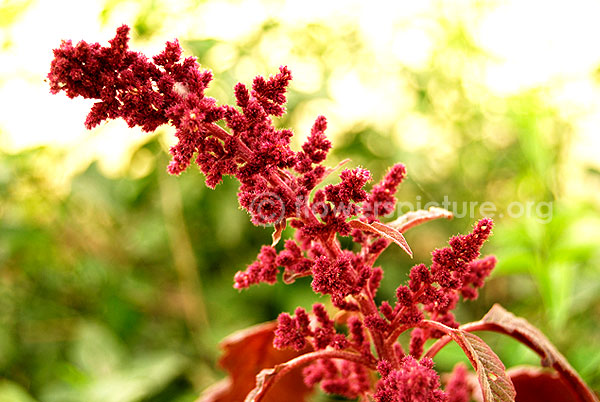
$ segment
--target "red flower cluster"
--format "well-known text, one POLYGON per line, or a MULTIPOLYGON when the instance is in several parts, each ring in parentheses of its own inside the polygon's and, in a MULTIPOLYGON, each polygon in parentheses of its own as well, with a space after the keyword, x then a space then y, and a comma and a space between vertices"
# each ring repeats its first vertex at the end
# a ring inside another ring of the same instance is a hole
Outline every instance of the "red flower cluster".
MULTIPOLYGON (((295 318, 284 312, 279 317, 279 325, 275 334, 274 346, 278 348, 290 347, 301 351, 309 342, 315 350, 330 348, 361 353, 366 363, 378 360, 372 353, 365 329, 370 334, 371 342, 379 339, 392 345, 391 352, 385 352, 376 346, 382 377, 375 400, 386 401, 404 400, 425 401, 445 400, 446 396, 439 389, 439 379, 429 363, 417 362, 423 353, 423 347, 428 338, 438 338, 443 334, 439 330, 418 327, 425 317, 456 329, 458 325, 451 310, 456 306, 459 296, 471 299, 495 265, 495 257, 488 257, 478 260, 479 250, 491 232, 492 220, 483 219, 476 224, 472 233, 453 237, 449 247, 434 251, 431 269, 421 263, 411 268, 409 284, 398 286, 396 293, 396 303, 394 307, 385 301, 377 308, 364 298, 374 295, 381 279, 381 270, 372 268, 364 261, 371 254, 342 250, 336 260, 332 261, 324 254, 312 260, 303 257, 304 273, 310 273, 313 277, 312 287, 316 293, 331 294, 334 307, 348 311, 361 311, 363 318, 354 317, 347 323, 351 339, 335 332, 333 324, 320 303, 313 307, 313 316, 318 326, 311 328, 311 317, 301 308, 297 309, 295 318), (423 389, 416 394, 410 394, 414 399, 386 399, 393 395, 401 395, 408 390, 399 388, 410 376, 414 382, 418 376, 423 389), (401 333, 412 328, 408 355, 404 352, 396 340, 401 333)), ((336 365, 326 364, 322 359, 310 366, 308 370, 323 370, 328 367, 330 378, 335 378, 338 385, 342 380, 332 372, 336 365)), ((281 254, 288 255, 291 248, 299 252, 301 247, 289 240, 281 254)))
POLYGON ((368 392, 370 388, 369 372, 362 364, 338 359, 321 359, 303 370, 305 384, 312 387, 320 383, 322 389, 327 393, 340 395, 350 399, 354 399, 368 392))
MULTIPOLYGON (((334 322, 327 313, 323 305, 318 303, 313 306, 312 323, 311 318, 303 308, 296 308, 295 318, 286 313, 279 314, 279 324, 275 332, 274 346, 281 349, 289 347, 300 351, 310 342, 316 350, 325 350, 329 348, 336 350, 348 350, 360 353, 365 361, 375 365, 376 359, 371 352, 370 343, 362 323, 357 317, 351 317, 348 322, 349 336, 337 332, 334 326, 334 322)), ((323 391, 351 398, 355 398, 371 389, 368 372, 364 365, 338 359, 319 359, 304 369, 304 379, 306 384, 311 387, 320 383, 323 391)))
POLYGON ((448 396, 448 402, 470 402, 473 391, 472 387, 467 378, 468 373, 466 365, 462 363, 458 363, 454 368, 445 390, 448 396))
POLYGON ((92 128, 104 120, 122 118, 132 127, 139 126, 146 131, 152 131, 162 124, 172 124, 176 129, 177 144, 169 150, 173 157, 168 169, 171 174, 179 174, 188 167, 193 157, 206 177, 206 184, 213 189, 221 180, 223 175, 235 175, 241 182, 239 197, 240 204, 251 213, 253 223, 259 225, 277 222, 296 213, 298 201, 304 198, 322 179, 328 171, 321 164, 332 144, 323 136, 327 121, 321 115, 316 121, 311 134, 301 152, 294 152, 289 146, 292 131, 285 129, 279 130, 274 127, 271 116, 281 116, 285 111, 285 93, 292 74, 286 67, 280 67, 280 73, 268 79, 258 77, 254 80, 251 92, 241 83, 234 88, 238 109, 229 105, 217 106, 215 100, 203 94, 213 75, 207 70, 200 70, 196 58, 190 57, 181 60, 182 51, 177 41, 168 42, 164 51, 150 60, 142 54, 128 50, 128 26, 121 26, 108 47, 82 41, 75 45, 70 41, 63 41, 60 48, 54 50, 54 57, 48 77, 52 93, 63 91, 71 98, 78 96, 97 100, 86 120, 86 127, 92 128), (223 119, 231 134, 214 123, 223 119))
POLYGON ((393 213, 397 201, 394 195, 396 192, 398 187, 405 177, 406 175, 406 167, 402 164, 398 163, 391 168, 381 182, 374 186, 373 187, 367 200, 363 205, 363 214, 370 222, 374 221, 379 216, 384 216, 393 213))
POLYGON ((448 402, 447 396, 440 388, 440 383, 438 374, 433 369, 433 360, 425 358, 420 361, 415 360, 412 356, 406 356, 401 360, 399 368, 394 368, 391 364, 386 361, 382 361, 378 364, 377 368, 382 378, 379 382, 374 397, 376 402, 448 402))
MULTIPOLYGON (((323 115, 317 118, 306 142, 298 153, 290 148, 291 130, 274 128, 272 117, 285 114, 286 90, 292 75, 285 66, 269 80, 257 76, 250 89, 240 83, 235 88, 236 106, 217 106, 216 101, 203 95, 213 75, 208 71, 202 71, 193 57, 182 59, 178 41, 168 42, 164 51, 150 60, 141 54, 128 50, 128 27, 122 26, 108 48, 80 41, 76 46, 65 40, 57 50, 48 76, 52 93, 63 91, 70 97, 80 96, 97 100, 86 120, 87 127, 91 128, 106 119, 122 118, 130 125, 150 132, 165 123, 175 126, 178 142, 170 151, 173 157, 168 169, 171 174, 179 174, 189 166, 193 157, 205 176, 207 186, 214 188, 226 174, 235 176, 241 183, 238 195, 240 205, 248 211, 255 225, 275 224, 275 244, 288 222, 296 231, 295 239, 288 239, 280 251, 273 246, 263 246, 257 260, 234 276, 234 288, 241 289, 263 282, 274 284, 282 266, 284 282, 289 283, 302 276, 312 276, 312 288, 317 293, 330 295, 333 305, 344 312, 338 327, 347 326, 347 334, 338 331, 322 304, 315 304, 311 315, 299 307, 293 317, 286 313, 280 314, 274 340, 274 347, 301 350, 310 344, 317 354, 335 351, 343 354, 316 359, 304 369, 305 383, 312 387, 319 383, 325 391, 353 398, 369 394, 377 401, 446 401, 447 396, 442 390, 431 359, 420 359, 426 339, 440 337, 441 331, 421 325, 426 318, 454 328, 458 326, 451 312, 460 297, 472 300, 495 265, 493 256, 477 260, 481 247, 490 234, 493 222, 486 218, 477 223, 472 233, 453 237, 446 248, 434 251, 431 268, 419 263, 411 269, 409 283, 397 288, 395 306, 385 301, 377 307, 374 298, 383 276, 383 269, 373 266, 377 258, 393 241, 410 250, 399 230, 378 221, 380 217, 392 213, 396 203, 395 192, 407 173, 403 164, 396 164, 368 193, 364 187, 371 179, 370 171, 360 168, 342 170, 339 183, 312 191, 333 170, 322 165, 332 144, 325 136, 327 124, 323 115), (355 251, 342 249, 338 236, 350 236, 361 248, 355 251), (399 334, 412 329, 408 355, 397 341, 399 334), (376 368, 382 378, 374 384, 368 371, 376 368), (216 124, 221 119, 229 131, 216 124)), ((427 219, 427 211, 421 211, 417 221, 406 223, 407 228, 427 219)), ((461 383, 457 376, 454 387, 461 383)))

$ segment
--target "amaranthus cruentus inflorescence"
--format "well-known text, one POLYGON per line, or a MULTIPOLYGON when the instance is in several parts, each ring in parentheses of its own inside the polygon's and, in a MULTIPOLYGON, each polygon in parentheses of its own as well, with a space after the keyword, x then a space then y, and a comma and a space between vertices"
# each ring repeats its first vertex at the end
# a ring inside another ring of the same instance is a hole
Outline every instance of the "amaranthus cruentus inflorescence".
MULTIPOLYGON (((393 243, 412 254, 402 234, 416 224, 452 215, 441 209, 410 212, 387 224, 379 220, 395 210, 395 192, 407 174, 403 164, 392 165, 383 179, 368 191, 364 188, 372 179, 369 171, 362 168, 341 170, 339 183, 319 186, 326 176, 337 170, 322 165, 332 144, 326 137, 326 118, 318 116, 301 151, 290 148, 291 130, 275 128, 272 117, 285 114, 285 94, 292 75, 286 66, 271 78, 256 77, 250 90, 241 82, 234 87, 236 106, 221 105, 204 93, 212 77, 210 71, 200 69, 194 57, 183 58, 178 41, 168 42, 164 51, 151 59, 128 49, 128 26, 121 26, 108 47, 80 42, 64 41, 55 52, 48 78, 52 92, 98 100, 85 121, 89 129, 108 119, 122 119, 149 132, 166 123, 175 127, 178 143, 170 149, 172 159, 167 171, 177 175, 187 168, 193 158, 206 177, 206 185, 214 189, 224 175, 235 176, 241 184, 237 198, 255 225, 274 225, 273 244, 263 246, 256 261, 234 276, 234 287, 239 290, 263 282, 275 284, 279 274, 287 284, 300 277, 312 277, 313 292, 330 296, 332 304, 340 313, 332 317, 324 304, 316 303, 310 313, 299 307, 293 315, 282 313, 273 332, 273 346, 278 349, 290 348, 298 352, 297 357, 262 371, 246 400, 261 401, 279 379, 301 365, 304 383, 310 388, 319 385, 325 392, 376 402, 413 401, 469 401, 471 389, 464 366, 458 365, 443 388, 431 357, 452 339, 464 350, 478 375, 482 398, 487 401, 515 401, 515 389, 501 361, 481 339, 470 333, 475 330, 496 330, 526 341, 566 379, 575 395, 586 401, 595 398, 558 352, 541 346, 548 342, 527 323, 517 326, 518 319, 496 305, 481 321, 460 326, 452 312, 460 298, 473 300, 496 264, 494 256, 480 258, 480 249, 490 235, 493 224, 490 219, 480 219, 469 234, 451 237, 449 246, 433 251, 431 265, 417 264, 411 269, 408 283, 397 288, 395 301, 376 304, 375 299, 384 271, 374 264, 380 254, 393 243), (295 228, 295 237, 276 247, 287 224, 295 228), (351 236, 356 246, 352 250, 341 247, 338 236, 351 236), (408 351, 398 341, 399 335, 410 330, 408 351), (428 350, 423 350, 427 340, 438 338, 428 350)), ((208 393, 204 400, 219 400, 216 393, 208 393)))

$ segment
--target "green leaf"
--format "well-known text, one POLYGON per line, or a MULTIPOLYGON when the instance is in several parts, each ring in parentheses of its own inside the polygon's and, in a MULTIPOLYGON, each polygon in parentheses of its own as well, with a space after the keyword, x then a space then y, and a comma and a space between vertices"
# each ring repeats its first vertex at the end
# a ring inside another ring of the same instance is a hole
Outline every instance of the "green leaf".
POLYGON ((82 369, 87 373, 94 377, 100 377, 111 373, 118 369, 125 358, 125 349, 115 334, 106 327, 102 325, 90 322, 83 322, 77 330, 76 339, 70 352, 71 357, 78 367, 82 369))
POLYGON ((187 365, 187 359, 180 355, 165 351, 148 354, 133 360, 131 364, 105 377, 96 380, 84 390, 85 400, 92 402, 131 402, 138 401, 156 394, 181 374, 187 365))
POLYGON ((36 402, 21 386, 13 382, 6 380, 0 381, 0 402, 36 402))

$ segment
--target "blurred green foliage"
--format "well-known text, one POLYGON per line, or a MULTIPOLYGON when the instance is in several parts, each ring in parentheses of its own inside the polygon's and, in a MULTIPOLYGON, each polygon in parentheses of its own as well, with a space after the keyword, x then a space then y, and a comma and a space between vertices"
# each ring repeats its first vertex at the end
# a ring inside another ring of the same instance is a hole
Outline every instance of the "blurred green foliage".
MULTIPOLYGON (((194 168, 177 178, 166 175, 167 157, 160 133, 152 136, 130 155, 129 167, 118 178, 105 176, 95 162, 73 179, 68 193, 57 192, 46 172, 47 164, 63 160, 62 151, 43 147, 15 154, 0 153, 0 377, 0 401, 190 401, 224 374, 215 369, 219 341, 227 334, 321 299, 312 293, 307 279, 291 285, 261 286, 239 293, 231 288, 233 274, 251 262, 262 244, 270 240, 270 230, 253 227, 236 203, 237 183, 227 178, 214 192, 203 186, 203 177, 194 168), (149 167, 140 174, 139 163, 149 167)), ((393 162, 404 161, 410 174, 398 195, 402 201, 442 202, 444 196, 458 203, 492 201, 502 213, 514 201, 550 202, 552 217, 496 217, 495 233, 484 252, 497 254, 500 264, 478 300, 461 305, 457 313, 462 322, 479 319, 496 301, 541 328, 594 389, 600 389, 600 307, 600 213, 593 199, 573 199, 566 192, 566 150, 574 134, 571 126, 546 99, 544 87, 503 98, 471 87, 469 69, 487 55, 479 49, 460 22, 440 17, 432 21, 442 33, 422 70, 398 64, 387 67, 404 83, 414 103, 410 116, 398 115, 396 121, 363 121, 335 136, 330 165, 347 158, 370 169, 378 179, 393 162), (406 148, 396 126, 409 118, 421 119, 436 128, 425 147, 406 148)), ((298 29, 269 20, 242 41, 229 43, 213 38, 182 38, 183 46, 209 68, 219 55, 225 55, 209 93, 223 103, 232 101, 232 86, 255 73, 244 69, 251 66, 264 75, 275 70, 261 50, 275 38, 291 39, 290 55, 319 64, 320 85, 309 91, 290 90, 288 114, 276 124, 291 127, 319 101, 331 101, 327 82, 341 62, 360 69, 371 53, 355 29, 335 29, 319 22, 298 29)), ((431 249, 444 246, 450 235, 468 230, 478 216, 430 223, 406 234, 416 256, 411 261, 398 250, 390 249, 380 259, 386 273, 379 299, 390 299, 414 263, 429 262, 431 249)), ((150 38, 160 28, 161 2, 145 1, 132 25, 139 40, 150 38)), ((526 363, 538 364, 537 358, 513 341, 491 335, 486 338, 508 366, 526 363)), ((458 349, 449 347, 436 360, 440 370, 448 370, 463 357, 458 349)), ((591 170, 578 178, 597 188, 598 180, 591 170)), ((101 16, 106 19, 118 1, 110 0, 101 16)))

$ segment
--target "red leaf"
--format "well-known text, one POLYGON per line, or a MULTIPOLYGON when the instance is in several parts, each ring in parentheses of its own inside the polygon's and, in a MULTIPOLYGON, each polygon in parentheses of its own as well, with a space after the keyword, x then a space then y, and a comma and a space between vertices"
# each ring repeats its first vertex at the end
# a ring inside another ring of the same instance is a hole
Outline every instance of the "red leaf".
MULTIPOLYGON (((229 373, 229 377, 223 380, 204 391, 197 402, 243 402, 248 394, 256 385, 257 375, 261 370, 273 367, 305 353, 310 349, 297 352, 292 350, 278 350, 273 347, 274 330, 277 326, 277 322, 269 322, 248 328, 237 332, 229 336, 222 341, 221 346, 224 352, 218 364, 229 373)), ((304 383, 301 368, 293 370, 281 378, 272 388, 262 401, 267 402, 278 402, 282 401, 297 402, 304 402, 311 391, 304 383)))
POLYGON ((324 180, 327 176, 339 169, 344 165, 349 162, 352 160, 348 158, 347 158, 338 163, 339 164, 332 168, 330 167, 326 168, 325 173, 323 176, 320 181, 324 180))
POLYGON ((578 396, 564 380, 555 372, 546 370, 536 367, 520 367, 509 370, 508 374, 514 385, 517 393, 516 402, 573 402, 582 400, 578 396))
POLYGON ((272 235, 272 246, 274 247, 280 241, 283 230, 286 228, 287 219, 283 219, 275 223, 274 227, 274 231, 272 235))
POLYGON ((518 340, 528 346, 542 357, 542 366, 554 368, 578 396, 580 401, 585 402, 598 402, 598 399, 564 357, 545 336, 544 334, 524 319, 516 316, 506 310, 498 304, 495 304, 481 321, 486 327, 486 329, 506 334, 518 340))
POLYGON ((401 247, 408 254, 412 257, 413 255, 412 251, 406 240, 402 234, 397 230, 385 224, 378 222, 374 222, 370 224, 359 220, 353 220, 349 222, 349 223, 352 228, 359 229, 368 232, 376 234, 385 238, 395 243, 401 247))
POLYGON ((364 365, 371 370, 375 370, 376 368, 374 359, 370 361, 360 354, 351 352, 335 350, 321 350, 316 352, 306 353, 291 360, 268 369, 264 369, 256 376, 256 387, 248 393, 244 402, 263 402, 272 399, 267 399, 267 396, 277 395, 277 401, 287 401, 286 399, 282 399, 280 394, 276 394, 275 386, 280 383, 280 379, 284 378, 291 372, 310 362, 320 359, 341 359, 350 361, 364 365))
POLYGON ((486 343, 480 338, 473 334, 459 329, 449 331, 449 334, 463 350, 477 373, 480 386, 483 396, 484 402, 514 402, 516 393, 510 378, 507 376, 505 368, 502 362, 486 343))
POLYGON ((451 212, 441 208, 435 207, 431 207, 427 210, 420 210, 408 212, 388 224, 390 226, 402 233, 413 227, 425 222, 441 218, 452 219, 453 215, 451 212))

